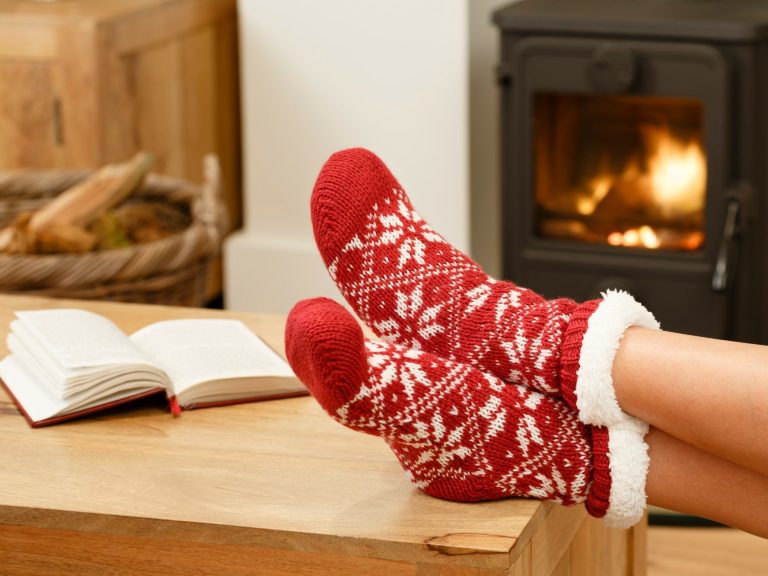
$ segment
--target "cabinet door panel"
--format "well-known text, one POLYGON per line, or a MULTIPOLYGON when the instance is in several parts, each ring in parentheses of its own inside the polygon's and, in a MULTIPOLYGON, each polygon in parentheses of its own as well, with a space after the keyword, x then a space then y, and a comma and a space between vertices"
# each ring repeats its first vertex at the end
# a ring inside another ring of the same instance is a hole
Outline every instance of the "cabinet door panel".
POLYGON ((62 137, 55 124, 56 109, 50 64, 43 63, 18 61, 0 61, 0 169, 49 167, 55 164, 57 144, 57 139, 62 137))
POLYGON ((222 167, 222 193, 233 227, 239 223, 239 152, 236 32, 233 20, 227 20, 145 47, 139 51, 117 55, 109 68, 110 97, 105 103, 108 133, 105 160, 112 161, 127 156, 137 149, 148 150, 157 156, 156 171, 198 182, 203 179, 202 160, 207 153, 218 153, 222 167))
POLYGON ((134 82, 138 142, 139 148, 151 151, 157 156, 156 171, 180 177, 186 176, 184 131, 183 104, 184 87, 180 80, 181 56, 178 41, 171 41, 149 50, 134 55, 134 82))

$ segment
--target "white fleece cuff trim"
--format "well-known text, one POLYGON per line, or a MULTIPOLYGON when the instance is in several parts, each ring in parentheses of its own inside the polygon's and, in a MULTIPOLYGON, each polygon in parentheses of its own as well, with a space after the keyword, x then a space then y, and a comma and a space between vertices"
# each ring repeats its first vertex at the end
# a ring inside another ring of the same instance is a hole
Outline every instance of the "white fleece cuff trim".
POLYGON ((640 326, 659 330, 659 324, 650 312, 626 292, 610 290, 603 294, 603 300, 588 320, 588 327, 583 338, 580 355, 576 386, 576 400, 580 420, 584 423, 601 426, 608 426, 624 421, 626 416, 618 405, 612 379, 613 362, 623 334, 630 326, 640 326))
POLYGON ((609 506, 604 517, 605 524, 615 528, 628 528, 640 521, 646 507, 646 494, 645 487, 649 464, 648 447, 644 439, 649 429, 647 424, 629 415, 622 422, 609 427, 609 464, 611 476, 611 484, 609 506))

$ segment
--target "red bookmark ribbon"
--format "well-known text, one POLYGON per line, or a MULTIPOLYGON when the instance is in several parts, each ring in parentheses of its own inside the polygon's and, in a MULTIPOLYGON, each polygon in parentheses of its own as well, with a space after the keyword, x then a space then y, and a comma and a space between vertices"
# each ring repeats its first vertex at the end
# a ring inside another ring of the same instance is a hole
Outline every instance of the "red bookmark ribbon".
POLYGON ((177 399, 176 396, 171 396, 169 400, 170 411, 174 417, 179 417, 182 411, 177 399))

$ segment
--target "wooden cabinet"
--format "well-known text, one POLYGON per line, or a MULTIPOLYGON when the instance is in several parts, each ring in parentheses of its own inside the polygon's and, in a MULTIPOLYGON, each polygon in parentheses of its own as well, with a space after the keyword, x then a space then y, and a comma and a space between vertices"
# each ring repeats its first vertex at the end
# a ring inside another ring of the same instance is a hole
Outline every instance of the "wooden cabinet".
POLYGON ((231 228, 240 221, 239 122, 236 0, 61 0, 54 2, 0 0, 0 169, 92 167, 127 158, 141 148, 157 155, 155 171, 199 182, 202 178, 202 156, 210 151, 218 154, 222 163, 223 196, 230 214, 231 228))

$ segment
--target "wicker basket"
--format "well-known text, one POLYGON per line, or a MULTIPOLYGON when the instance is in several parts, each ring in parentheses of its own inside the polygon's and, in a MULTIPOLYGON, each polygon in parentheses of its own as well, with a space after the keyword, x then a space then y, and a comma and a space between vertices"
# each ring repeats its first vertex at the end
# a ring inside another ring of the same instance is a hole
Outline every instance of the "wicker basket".
MULTIPOLYGON (((144 200, 167 202, 185 208, 190 213, 190 225, 182 231, 159 240, 115 249, 76 254, 22 255, 0 255, 0 292, 44 295, 69 298, 109 300, 190 306, 201 306, 206 304, 209 269, 219 252, 226 221, 225 209, 219 195, 220 183, 218 161, 210 156, 205 159, 205 182, 201 187, 178 179, 149 175, 132 197, 144 200)), ((91 173, 82 171, 25 171, 0 173, 0 227, 12 222, 18 212, 35 210, 60 193, 87 177, 91 173)))

